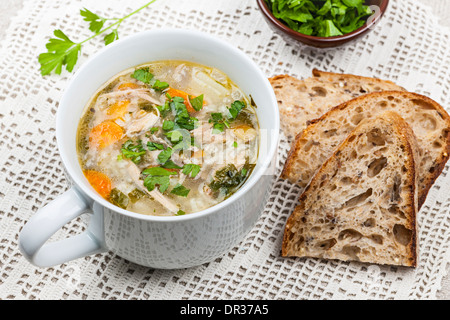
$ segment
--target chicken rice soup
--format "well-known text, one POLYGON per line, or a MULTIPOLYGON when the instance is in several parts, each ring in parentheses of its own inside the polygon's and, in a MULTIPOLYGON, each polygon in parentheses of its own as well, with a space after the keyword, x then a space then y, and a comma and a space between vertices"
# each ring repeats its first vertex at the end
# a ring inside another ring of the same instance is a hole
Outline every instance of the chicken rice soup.
POLYGON ((257 160, 259 147, 259 127, 254 103, 222 71, 190 62, 169 60, 150 63, 127 70, 115 76, 100 88, 87 105, 78 128, 77 141, 79 160, 85 176, 94 189, 104 198, 118 207, 141 214, 163 216, 182 215, 201 211, 221 202, 237 191, 250 176, 257 160))

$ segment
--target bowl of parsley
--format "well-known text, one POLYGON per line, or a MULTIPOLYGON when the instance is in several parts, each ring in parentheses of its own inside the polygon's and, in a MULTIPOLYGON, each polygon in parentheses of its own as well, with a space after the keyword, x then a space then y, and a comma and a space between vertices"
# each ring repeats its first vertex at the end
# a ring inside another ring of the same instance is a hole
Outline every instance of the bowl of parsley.
POLYGON ((285 38, 294 39, 310 46, 321 48, 335 47, 343 45, 363 36, 373 29, 387 10, 389 0, 257 0, 258 5, 269 26, 277 33, 281 35, 285 38))

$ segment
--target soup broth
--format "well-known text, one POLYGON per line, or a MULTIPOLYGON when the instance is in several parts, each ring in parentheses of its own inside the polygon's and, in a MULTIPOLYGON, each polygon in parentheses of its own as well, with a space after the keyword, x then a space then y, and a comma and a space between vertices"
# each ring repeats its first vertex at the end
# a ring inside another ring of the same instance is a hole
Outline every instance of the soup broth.
POLYGON ((165 216, 190 214, 206 209, 225 200, 238 190, 250 176, 257 160, 259 147, 259 126, 254 103, 220 70, 189 62, 169 60, 150 63, 127 70, 115 76, 96 92, 87 105, 78 128, 77 141, 79 160, 87 180, 100 195, 118 207, 141 214, 165 216))

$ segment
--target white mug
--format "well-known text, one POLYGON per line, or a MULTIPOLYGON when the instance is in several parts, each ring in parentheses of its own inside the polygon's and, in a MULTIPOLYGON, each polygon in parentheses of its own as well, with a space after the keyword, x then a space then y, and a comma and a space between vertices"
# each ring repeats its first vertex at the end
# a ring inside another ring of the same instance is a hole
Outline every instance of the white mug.
POLYGON ((123 39, 109 45, 88 60, 76 73, 70 82, 60 102, 57 115, 56 132, 59 151, 69 179, 73 183, 70 189, 38 211, 26 224, 20 234, 19 245, 22 253, 32 264, 42 267, 53 266, 89 255, 110 250, 121 257, 135 263, 153 268, 170 269, 191 267, 212 261, 232 249, 247 235, 262 213, 270 191, 274 173, 279 135, 279 115, 276 99, 269 81, 252 60, 239 50, 226 42, 199 32, 174 29, 164 29, 144 32, 123 39), (76 145, 77 128, 85 106, 93 94, 108 80, 120 72, 129 68, 154 61, 171 59, 191 61, 221 70, 247 94, 251 96, 257 105, 257 114, 261 130, 265 133, 259 151, 259 158, 252 174, 245 184, 232 196, 219 204, 200 212, 174 217, 149 216, 127 211, 115 206, 96 193, 84 176, 78 160, 76 145), (83 214, 90 215, 87 230, 83 233, 60 241, 48 242, 52 235, 64 225, 83 214))

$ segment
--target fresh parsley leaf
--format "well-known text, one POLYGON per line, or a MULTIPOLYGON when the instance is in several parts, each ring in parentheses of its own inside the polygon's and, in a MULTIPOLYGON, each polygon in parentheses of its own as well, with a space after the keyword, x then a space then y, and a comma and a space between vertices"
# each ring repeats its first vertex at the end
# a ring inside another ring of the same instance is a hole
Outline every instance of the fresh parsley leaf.
POLYGON ((131 76, 133 78, 144 83, 149 84, 152 79, 153 79, 154 75, 150 72, 148 67, 146 67, 144 68, 135 70, 131 76))
POLYGON ((132 140, 129 140, 123 144, 121 150, 122 157, 127 158, 125 159, 130 159, 133 163, 138 164, 143 160, 143 156, 146 154, 146 150, 144 148, 142 144, 142 141, 139 140, 135 145, 132 140))
POLYGON ((153 127, 150 129, 150 133, 153 134, 154 134, 159 131, 159 128, 157 127, 153 127))
POLYGON ((113 29, 112 32, 106 35, 105 35, 104 39, 105 45, 108 45, 113 42, 119 39, 118 31, 117 29, 113 29))
POLYGON ((152 88, 158 91, 163 91, 168 88, 169 88, 169 84, 166 82, 161 82, 161 81, 157 79, 153 85, 152 84, 152 88))
POLYGON ((222 113, 211 113, 211 119, 209 119, 209 123, 213 123, 213 134, 218 134, 222 132, 227 128, 230 126, 228 120, 223 117, 222 113))
POLYGON ((164 145, 159 143, 152 142, 148 142, 147 145, 149 151, 162 150, 164 150, 164 145))
POLYGON ((229 119, 232 121, 236 119, 242 109, 244 109, 246 106, 244 102, 236 100, 232 103, 230 108, 228 108, 230 114, 229 119))
POLYGON ((144 181, 144 185, 149 191, 153 191, 159 185, 159 190, 162 194, 169 188, 170 184, 170 176, 178 174, 176 172, 159 167, 152 167, 144 170, 141 174, 145 177, 144 181))
POLYGON ((84 21, 90 22, 89 28, 92 32, 97 33, 102 29, 107 19, 101 17, 96 14, 85 8, 81 10, 80 11, 80 15, 84 17, 84 21))
POLYGON ((103 18, 89 10, 85 8, 79 11, 85 21, 89 22, 89 29, 95 34, 77 43, 76 43, 71 40, 60 30, 54 30, 53 34, 57 38, 51 38, 46 46, 47 52, 42 53, 37 57, 40 64, 40 70, 42 77, 53 72, 56 74, 61 74, 63 65, 68 72, 72 72, 77 62, 83 44, 104 33, 111 29, 112 31, 104 37, 105 45, 107 45, 119 38, 117 29, 123 21, 143 10, 156 1, 157 0, 153 0, 121 18, 103 18), (114 21, 113 23, 105 27, 106 21, 114 21))
POLYGON ((233 143, 233 147, 236 148, 238 147, 238 145, 237 141, 234 141, 233 143))
POLYGON ((187 197, 190 191, 191 190, 187 188, 180 184, 177 184, 173 189, 171 192, 171 193, 176 195, 179 196, 183 197, 187 197))
POLYGON ((175 215, 177 216, 181 216, 187 214, 182 210, 178 210, 178 211, 175 215))
POLYGON ((170 100, 169 105, 176 115, 174 121, 177 127, 181 129, 185 129, 189 131, 193 130, 197 127, 198 119, 190 116, 186 106, 184 103, 184 99, 180 97, 171 97, 170 100))
POLYGON ((174 129, 175 123, 173 121, 169 120, 164 120, 162 128, 166 131, 170 131, 174 129))
POLYGON ((196 111, 200 111, 203 107, 204 100, 204 96, 203 94, 201 95, 196 97, 192 99, 189 96, 189 100, 191 104, 191 105, 196 111))
POLYGON ((177 175, 177 173, 171 170, 166 170, 165 168, 159 167, 152 167, 145 169, 142 173, 143 175, 148 176, 168 176, 177 175))
POLYGON ((167 149, 162 151, 158 156, 157 159, 158 159, 158 163, 163 164, 164 164, 169 160, 173 153, 173 152, 172 148, 167 148, 167 149))
POLYGON ((201 166, 196 164, 187 164, 185 165, 184 165, 182 173, 186 175, 192 177, 190 178, 194 178, 197 176, 201 169, 201 166))
POLYGON ((171 160, 169 159, 166 163, 162 165, 163 168, 170 169, 182 169, 184 168, 177 165, 171 160))
POLYGON ((372 13, 371 8, 367 5, 365 0, 323 0, 319 1, 303 0, 265 0, 275 17, 295 31, 308 35, 323 37, 329 37, 342 35, 352 32, 361 27, 372 13))
POLYGON ((159 190, 162 194, 163 193, 169 188, 170 184, 170 177, 168 176, 149 176, 144 179, 144 185, 149 191, 153 191, 156 187, 157 186, 159 186, 159 190))
POLYGON ((61 74, 62 69, 63 65, 69 73, 72 71, 78 59, 79 54, 81 49, 81 43, 75 43, 71 40, 60 30, 55 30, 54 33, 55 38, 50 39, 46 46, 48 52, 40 54, 38 59, 41 66, 40 70, 42 75, 48 75, 53 71, 57 74, 61 74))
POLYGON ((171 109, 169 102, 170 101, 166 101, 164 105, 158 106, 157 107, 160 112, 160 113, 163 118, 166 117, 171 109))

